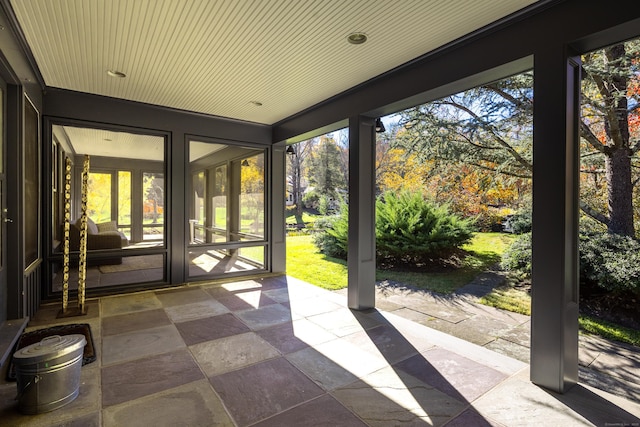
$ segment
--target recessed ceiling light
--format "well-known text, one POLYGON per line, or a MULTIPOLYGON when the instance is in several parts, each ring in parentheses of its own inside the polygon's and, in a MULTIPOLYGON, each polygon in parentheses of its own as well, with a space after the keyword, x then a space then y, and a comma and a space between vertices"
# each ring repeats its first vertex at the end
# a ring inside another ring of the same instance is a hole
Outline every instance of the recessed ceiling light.
POLYGON ((352 33, 347 36, 347 40, 350 44, 354 44, 357 45, 365 43, 367 40, 367 35, 364 33, 359 32, 356 32, 352 33))
POLYGON ((122 72, 115 70, 107 70, 107 74, 111 77, 121 78, 125 78, 126 76, 126 74, 122 72))
POLYGON ((259 107, 263 105, 262 102, 256 101, 250 101, 251 104, 255 106, 259 107))

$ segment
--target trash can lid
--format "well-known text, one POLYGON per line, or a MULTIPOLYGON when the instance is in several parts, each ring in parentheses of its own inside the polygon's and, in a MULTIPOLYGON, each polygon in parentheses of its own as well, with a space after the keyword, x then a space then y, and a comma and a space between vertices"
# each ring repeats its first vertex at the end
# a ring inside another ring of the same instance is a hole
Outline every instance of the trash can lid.
POLYGON ((15 364, 26 363, 37 363, 43 361, 57 358, 78 350, 84 347, 86 343, 86 339, 84 335, 80 334, 73 334, 69 335, 56 335, 43 338, 40 342, 32 344, 16 351, 13 356, 15 364))

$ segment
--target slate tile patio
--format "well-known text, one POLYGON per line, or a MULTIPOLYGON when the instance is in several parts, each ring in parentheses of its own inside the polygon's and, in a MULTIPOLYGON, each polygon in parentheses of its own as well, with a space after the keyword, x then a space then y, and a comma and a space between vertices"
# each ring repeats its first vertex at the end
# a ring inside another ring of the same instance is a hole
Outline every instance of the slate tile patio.
POLYGON ((0 418, 2 426, 302 426, 391 426, 395 425, 500 426, 554 425, 573 426, 604 425, 608 423, 640 423, 640 403, 634 399, 636 391, 624 381, 637 377, 635 370, 640 362, 633 348, 619 348, 626 359, 622 361, 601 340, 588 340, 581 372, 590 364, 601 369, 611 363, 621 370, 614 376, 599 376, 601 371, 586 371, 593 381, 617 391, 617 396, 581 383, 562 396, 529 383, 527 363, 502 354, 511 347, 525 348, 527 319, 500 313, 478 324, 477 334, 490 340, 484 347, 450 335, 428 326, 472 324, 474 316, 488 316, 491 310, 469 307, 464 299, 435 310, 432 299, 410 307, 416 298, 378 299, 385 310, 349 311, 344 294, 326 291, 292 278, 280 276, 220 284, 182 286, 176 289, 100 298, 89 302, 89 313, 81 319, 56 319, 57 307, 43 306, 28 329, 63 323, 90 322, 99 359, 81 369, 80 396, 68 405, 53 412, 30 416, 17 412, 15 383, 0 382, 0 418), (492 336, 499 329, 505 338, 492 336), (491 351, 492 345, 502 352, 491 351))

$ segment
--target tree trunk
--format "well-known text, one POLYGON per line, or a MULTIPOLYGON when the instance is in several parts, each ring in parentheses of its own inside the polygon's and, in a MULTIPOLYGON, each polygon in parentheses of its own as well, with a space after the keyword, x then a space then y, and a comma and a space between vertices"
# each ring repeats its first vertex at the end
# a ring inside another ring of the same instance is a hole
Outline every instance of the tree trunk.
POLYGON ((299 155, 297 151, 293 155, 292 161, 293 177, 293 187, 294 203, 296 206, 296 213, 300 218, 302 214, 302 210, 301 179, 301 163, 299 155))
POLYGON ((627 93, 628 81, 626 73, 617 71, 623 68, 626 54, 624 44, 619 44, 605 49, 605 54, 612 67, 610 79, 604 86, 605 103, 608 107, 606 127, 613 144, 608 147, 605 164, 608 189, 608 207, 609 215, 608 232, 635 237, 633 210, 633 189, 631 175, 631 158, 627 93))
POLYGON ((628 149, 622 148, 614 151, 606 157, 606 175, 608 190, 608 208, 609 216, 608 229, 609 233, 615 233, 634 237, 635 235, 633 216, 633 188, 631 178, 631 159, 628 149))

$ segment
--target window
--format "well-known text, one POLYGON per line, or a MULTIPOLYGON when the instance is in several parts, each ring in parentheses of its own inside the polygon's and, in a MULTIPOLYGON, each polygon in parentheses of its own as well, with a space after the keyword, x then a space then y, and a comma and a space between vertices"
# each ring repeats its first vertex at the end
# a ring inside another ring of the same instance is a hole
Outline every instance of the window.
POLYGON ((117 224, 120 231, 122 231, 131 241, 131 192, 132 184, 130 171, 118 171, 117 214, 117 224))
POLYGON ((105 173, 89 172, 88 184, 87 211, 89 217, 96 223, 100 223, 107 222, 112 220, 111 214, 112 208, 112 173, 105 173))
MULTIPOLYGON (((160 282, 165 281, 165 268, 166 256, 165 233, 166 204, 165 195, 165 138, 161 136, 52 124, 52 138, 56 143, 60 164, 66 157, 71 159, 70 175, 71 183, 68 189, 64 185, 63 167, 52 170, 52 182, 60 185, 52 186, 53 207, 51 237, 53 249, 50 259, 52 275, 52 292, 60 290, 62 285, 63 238, 64 204, 58 200, 69 200, 72 207, 70 220, 69 239, 71 270, 70 285, 72 289, 77 284, 77 271, 72 268, 78 264, 81 232, 76 223, 81 216, 82 172, 85 156, 89 157, 89 169, 87 195, 87 216, 91 221, 87 239, 88 257, 87 287, 126 285, 131 283, 160 282)), ((52 154, 52 163, 56 156, 52 154)))
POLYGON ((260 240, 264 239, 264 189, 265 185, 264 174, 264 153, 261 153, 245 158, 240 163, 240 180, 239 209, 237 213, 240 217, 238 223, 238 236, 240 240, 260 240))
POLYGON ((155 172, 144 172, 142 181, 143 189, 142 195, 143 217, 143 240, 162 240, 164 233, 164 174, 155 172))

